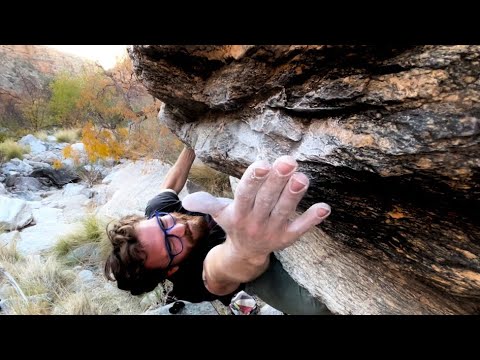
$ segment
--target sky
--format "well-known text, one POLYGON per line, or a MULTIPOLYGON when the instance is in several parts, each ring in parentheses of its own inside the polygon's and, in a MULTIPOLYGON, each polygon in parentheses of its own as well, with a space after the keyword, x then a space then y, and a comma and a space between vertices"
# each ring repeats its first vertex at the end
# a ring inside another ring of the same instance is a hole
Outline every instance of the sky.
POLYGON ((60 51, 87 58, 88 59, 99 62, 102 67, 107 70, 111 68, 115 65, 117 58, 122 56, 126 53, 126 49, 127 45, 46 45, 46 46, 54 48, 60 51))

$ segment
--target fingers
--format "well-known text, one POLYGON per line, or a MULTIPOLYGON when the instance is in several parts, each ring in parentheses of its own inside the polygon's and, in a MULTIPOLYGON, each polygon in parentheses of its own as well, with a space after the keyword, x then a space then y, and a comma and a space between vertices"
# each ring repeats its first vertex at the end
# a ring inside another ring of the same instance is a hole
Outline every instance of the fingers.
POLYGON ((259 160, 250 165, 244 173, 239 183, 235 192, 234 208, 235 214, 244 215, 250 213, 253 207, 258 190, 270 173, 271 166, 266 160, 259 160))
POLYGON ((216 217, 220 211, 221 211, 233 201, 232 199, 222 198, 217 198, 210 194, 205 192, 198 192, 191 194, 187 195, 182 201, 182 205, 186 210, 194 212, 199 212, 212 215, 214 217, 216 217))
POLYGON ((256 218, 261 221, 267 219, 276 205, 285 186, 296 169, 298 165, 294 158, 290 156, 282 156, 275 161, 272 167, 272 171, 268 177, 259 189, 256 197, 253 210, 256 218))
POLYGON ((329 205, 324 203, 318 203, 313 205, 304 213, 299 217, 292 222, 287 228, 287 233, 286 235, 288 239, 293 241, 302 235, 314 226, 319 224, 329 216, 331 212, 331 209, 329 205))
POLYGON ((295 210, 308 188, 309 181, 306 175, 302 173, 294 173, 284 188, 282 193, 270 214, 269 223, 269 228, 281 228, 294 213, 295 210))

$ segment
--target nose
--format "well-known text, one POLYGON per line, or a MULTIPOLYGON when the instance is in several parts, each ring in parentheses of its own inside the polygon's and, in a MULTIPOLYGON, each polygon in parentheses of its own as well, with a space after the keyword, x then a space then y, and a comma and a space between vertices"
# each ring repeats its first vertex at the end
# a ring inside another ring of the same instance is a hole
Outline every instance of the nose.
POLYGON ((168 231, 169 234, 181 237, 185 234, 185 230, 186 228, 184 224, 177 223, 173 228, 168 231))

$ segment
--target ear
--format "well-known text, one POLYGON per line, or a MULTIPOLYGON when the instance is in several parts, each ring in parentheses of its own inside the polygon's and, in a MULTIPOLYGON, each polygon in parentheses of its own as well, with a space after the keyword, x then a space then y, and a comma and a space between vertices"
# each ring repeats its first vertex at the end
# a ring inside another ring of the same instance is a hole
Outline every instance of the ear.
POLYGON ((167 278, 174 274, 179 268, 179 266, 175 266, 171 268, 167 271, 167 278))

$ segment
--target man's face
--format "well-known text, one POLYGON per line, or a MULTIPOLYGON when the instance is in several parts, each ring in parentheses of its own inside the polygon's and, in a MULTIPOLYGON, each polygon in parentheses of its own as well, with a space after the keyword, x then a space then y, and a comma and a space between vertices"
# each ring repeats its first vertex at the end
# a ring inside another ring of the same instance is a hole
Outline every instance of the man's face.
POLYGON ((172 213, 169 215, 159 216, 159 219, 164 229, 172 228, 166 231, 169 236, 165 237, 165 233, 161 228, 155 216, 150 219, 140 221, 135 228, 139 240, 142 244, 147 254, 147 258, 145 264, 145 268, 166 268, 170 262, 170 268, 179 264, 187 257, 191 250, 201 238, 208 234, 208 225, 202 216, 192 216, 179 213, 172 213), (169 247, 165 242, 169 241, 169 247), (172 255, 174 259, 171 261, 172 255))

